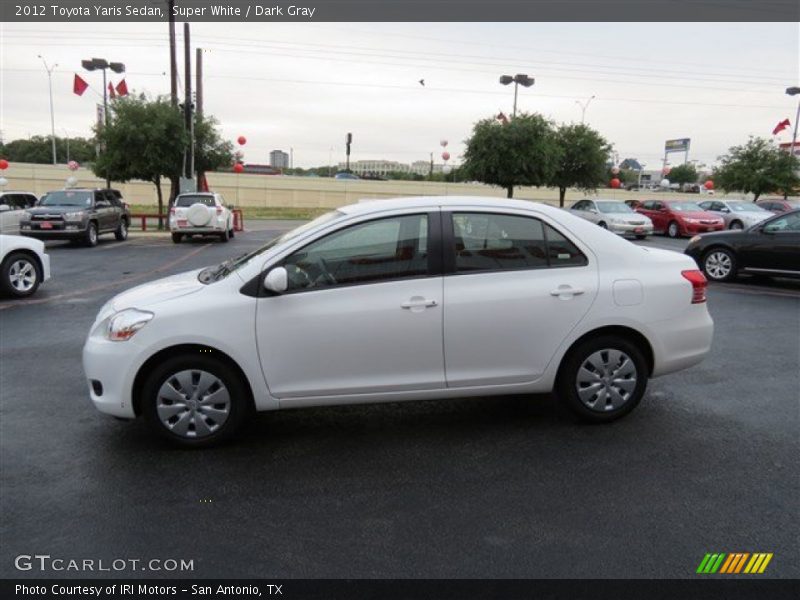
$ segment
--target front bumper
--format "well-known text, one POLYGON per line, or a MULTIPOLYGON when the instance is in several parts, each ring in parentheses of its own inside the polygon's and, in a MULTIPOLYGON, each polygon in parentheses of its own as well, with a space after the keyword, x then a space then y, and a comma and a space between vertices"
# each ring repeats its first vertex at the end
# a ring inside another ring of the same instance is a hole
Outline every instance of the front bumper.
POLYGON ((692 235, 709 232, 726 230, 724 223, 720 223, 713 225, 698 223, 693 223, 683 222, 683 230, 686 235, 692 235))
POLYGON ((610 232, 621 235, 651 235, 653 232, 653 224, 637 225, 626 223, 613 223, 613 222, 607 225, 610 232))
MULTIPOLYGON (((104 338, 101 333, 93 332, 87 339, 83 349, 83 366, 91 400, 99 412, 122 418, 132 418, 136 416, 132 403, 132 390, 134 377, 139 368, 137 358, 140 354, 134 340, 123 342, 113 342, 104 338)), ((103 327, 105 323, 101 323, 94 328, 103 327)))
POLYGON ((80 239, 85 237, 88 224, 88 222, 65 222, 62 228, 47 229, 35 228, 41 226, 37 223, 25 222, 20 222, 20 235, 42 240, 61 240, 80 239))

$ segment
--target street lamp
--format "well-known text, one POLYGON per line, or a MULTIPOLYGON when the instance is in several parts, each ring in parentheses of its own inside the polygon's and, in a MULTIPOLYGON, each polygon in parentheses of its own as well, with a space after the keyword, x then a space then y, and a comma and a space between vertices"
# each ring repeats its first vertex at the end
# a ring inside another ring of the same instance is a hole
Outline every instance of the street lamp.
POLYGON ((518 85, 522 85, 525 87, 531 87, 535 82, 534 78, 524 74, 518 74, 514 76, 506 75, 500 76, 499 81, 502 85, 508 85, 514 82, 514 100, 512 117, 516 116, 517 97, 518 91, 518 85))
POLYGON ((593 99, 595 99, 595 95, 592 95, 585 103, 575 99, 575 103, 579 105, 582 111, 582 117, 581 122, 583 125, 585 118, 585 114, 588 107, 593 99))
MULTIPOLYGON (((798 131, 798 119, 800 119, 800 101, 799 101, 795 120, 795 124, 793 133, 792 142, 790 148, 790 154, 794 157, 794 150, 796 143, 798 131)), ((785 92, 787 95, 794 96, 800 94, 800 87, 796 86, 786 88, 785 92)))
POLYGON ((48 76, 49 94, 50 105, 51 127, 52 155, 53 165, 57 164, 56 144, 54 120, 54 111, 52 85, 52 71, 59 65, 56 63, 51 66, 48 66, 47 61, 40 55, 36 56, 41 59, 43 63, 48 76))
MULTIPOLYGON (((121 73, 125 72, 125 64, 118 62, 110 62, 102 58, 93 58, 88 60, 82 60, 81 63, 84 69, 88 71, 102 70, 103 76, 103 90, 104 126, 108 125, 108 111, 107 96, 108 92, 107 87, 106 70, 110 69, 116 73, 121 73)), ((107 174, 106 180, 107 188, 110 188, 110 178, 107 174)))

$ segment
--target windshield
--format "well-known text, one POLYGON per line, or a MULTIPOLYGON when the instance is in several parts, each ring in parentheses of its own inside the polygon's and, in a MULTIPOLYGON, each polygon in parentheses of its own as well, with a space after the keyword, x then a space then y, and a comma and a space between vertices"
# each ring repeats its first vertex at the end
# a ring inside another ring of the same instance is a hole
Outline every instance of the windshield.
POLYGON ((244 254, 236 258, 223 262, 216 266, 206 268, 198 274, 198 279, 203 283, 209 283, 221 279, 247 263, 253 258, 280 244, 288 241, 318 226, 335 220, 345 216, 341 211, 334 210, 326 213, 271 240, 257 249, 249 253, 244 254))
POLYGON ((175 202, 175 206, 180 207, 189 207, 196 203, 200 203, 206 206, 211 207, 215 206, 215 200, 213 195, 180 195, 175 202))
POLYGON ((622 202, 610 201, 600 201, 596 203, 600 211, 607 214, 616 213, 630 213, 634 212, 629 206, 622 202))
POLYGON ((45 195, 40 202, 38 206, 63 206, 86 207, 90 207, 92 202, 92 192, 84 191, 55 191, 45 195))
POLYGON ((695 211, 702 212, 703 210, 699 205, 693 202, 674 202, 668 204, 669 208, 675 211, 682 212, 690 212, 695 211))
POLYGON ((770 213, 767 210, 753 203, 746 202, 736 203, 731 202, 732 203, 728 203, 729 208, 736 212, 747 212, 766 213, 770 213))

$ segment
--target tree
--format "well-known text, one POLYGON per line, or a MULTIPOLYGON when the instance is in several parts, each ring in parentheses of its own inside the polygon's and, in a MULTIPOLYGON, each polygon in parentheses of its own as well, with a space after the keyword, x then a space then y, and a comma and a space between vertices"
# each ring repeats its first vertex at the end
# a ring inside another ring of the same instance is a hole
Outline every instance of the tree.
POLYGON ((564 124, 556 132, 555 137, 559 150, 559 158, 556 169, 547 183, 559 189, 559 197, 560 207, 564 206, 566 191, 569 187, 576 187, 587 192, 596 190, 599 185, 608 180, 606 160, 611 150, 611 146, 598 132, 583 124, 564 124))
POLYGON ((123 182, 136 179, 152 182, 157 190, 159 213, 164 212, 161 177, 178 177, 182 172, 183 156, 188 137, 180 110, 164 98, 150 100, 142 96, 128 96, 114 100, 111 104, 108 126, 97 128, 97 137, 103 149, 93 166, 93 171, 97 176, 123 182))
POLYGON ((693 164, 685 163, 672 168, 667 176, 671 184, 672 182, 680 185, 692 183, 697 183, 699 175, 693 164))
POLYGON ((737 191, 754 194, 754 202, 763 194, 784 191, 788 192, 800 184, 800 178, 797 174, 800 163, 797 158, 775 146, 768 139, 751 137, 745 145, 731 147, 727 154, 720 157, 721 165, 714 171, 713 178, 715 185, 726 192, 737 191))
POLYGON ((540 115, 521 113, 507 123, 502 124, 494 118, 483 119, 475 124, 472 135, 466 142, 463 167, 464 176, 469 179, 506 188, 508 198, 513 197, 514 186, 526 185, 531 186, 545 186, 551 179, 559 163, 561 150, 556 142, 552 124, 540 115))
POLYGON ((229 141, 222 139, 218 130, 218 122, 213 116, 203 115, 195 115, 194 134, 195 170, 199 173, 218 170, 223 167, 228 167, 233 164, 234 160, 233 144, 229 141))
MULTIPOLYGON (((52 144, 50 136, 34 136, 27 139, 17 139, 0 146, 0 155, 12 162, 47 164, 52 164, 52 144)), ((66 138, 56 137, 56 154, 58 162, 65 163, 69 153, 69 158, 80 163, 88 163, 94 160, 96 155, 95 143, 93 139, 77 137, 73 138, 66 138)))

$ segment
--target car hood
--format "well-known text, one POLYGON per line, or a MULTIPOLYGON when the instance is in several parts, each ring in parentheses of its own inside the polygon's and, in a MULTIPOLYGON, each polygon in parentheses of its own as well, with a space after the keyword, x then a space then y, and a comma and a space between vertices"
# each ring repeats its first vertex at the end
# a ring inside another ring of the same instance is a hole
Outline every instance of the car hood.
POLYGON ((199 282, 197 276, 201 269, 191 271, 167 277, 132 288, 112 298, 106 306, 116 312, 128 308, 146 308, 167 301, 192 294, 203 289, 207 286, 199 282))
POLYGON ((77 206, 45 206, 41 207, 33 207, 26 209, 29 212, 34 215, 51 214, 59 215, 68 212, 81 212, 87 210, 87 207, 77 206))

